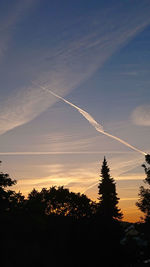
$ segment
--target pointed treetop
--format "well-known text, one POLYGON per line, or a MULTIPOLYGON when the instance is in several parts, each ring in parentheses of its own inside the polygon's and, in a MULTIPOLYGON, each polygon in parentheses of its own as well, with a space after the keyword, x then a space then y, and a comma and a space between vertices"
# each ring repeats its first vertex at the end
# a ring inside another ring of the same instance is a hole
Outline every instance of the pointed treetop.
POLYGON ((107 162, 105 155, 104 158, 101 170, 101 174, 102 178, 104 175, 108 175, 109 177, 109 170, 110 172, 107 162))
POLYGON ((98 187, 99 191, 98 192, 99 196, 98 201, 99 199, 99 211, 101 215, 110 219, 120 219, 122 218, 122 214, 120 210, 117 205, 118 205, 119 199, 117 195, 116 189, 116 185, 115 180, 111 177, 110 172, 110 170, 107 163, 106 157, 104 157, 104 158, 101 170, 101 178, 98 187))
POLYGON ((102 166, 108 166, 107 163, 106 157, 104 155, 104 158, 102 166))
POLYGON ((106 164, 107 166, 107 161, 105 155, 104 157, 103 164, 106 164))
POLYGON ((103 164, 107 165, 107 161, 105 155, 104 157, 103 164))

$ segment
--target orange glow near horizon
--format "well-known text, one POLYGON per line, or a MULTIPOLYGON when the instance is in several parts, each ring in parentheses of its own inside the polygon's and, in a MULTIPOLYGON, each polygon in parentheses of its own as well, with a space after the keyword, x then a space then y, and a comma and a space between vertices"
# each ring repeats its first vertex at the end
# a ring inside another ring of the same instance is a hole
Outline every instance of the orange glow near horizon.
MULTIPOLYGON (((144 217, 144 214, 137 208, 135 203, 137 202, 138 198, 123 197, 119 196, 120 198, 120 200, 118 206, 120 208, 123 213, 123 217, 122 221, 130 222, 131 223, 139 222, 141 221, 141 217, 144 217)), ((48 188, 50 186, 43 186, 43 184, 35 183, 32 187, 32 184, 27 186, 27 187, 22 184, 23 185, 17 185, 13 186, 14 190, 19 190, 27 199, 28 194, 32 191, 33 188, 37 189, 39 191, 44 187, 48 188)), ((96 194, 92 195, 84 193, 88 196, 86 197, 88 197, 94 201, 97 201, 98 195, 96 194)), ((78 190, 74 188, 74 190, 70 188, 69 187, 70 191, 78 192, 83 193, 78 190)), ((59 186, 58 184, 55 186, 59 186)), ((66 187, 68 186, 63 186, 66 187)))
POLYGON ((135 204, 137 200, 136 198, 134 201, 130 200, 120 200, 119 205, 119 209, 120 207, 123 213, 123 219, 121 220, 134 223, 136 222, 140 222, 141 221, 141 217, 144 217, 144 214, 137 208, 135 204))

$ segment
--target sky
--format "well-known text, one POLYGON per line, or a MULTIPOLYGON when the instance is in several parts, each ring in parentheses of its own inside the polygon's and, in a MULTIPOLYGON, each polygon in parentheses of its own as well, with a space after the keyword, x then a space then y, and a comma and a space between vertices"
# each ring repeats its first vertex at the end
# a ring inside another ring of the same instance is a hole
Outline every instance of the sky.
POLYGON ((143 168, 141 166, 145 160, 143 155, 120 143, 96 131, 79 112, 56 97, 43 90, 41 86, 50 90, 74 104, 87 112, 111 134, 120 138, 146 153, 150 152, 149 140, 150 120, 150 21, 150 0, 111 0, 107 1, 99 0, 63 0, 22 0, 6 1, 0 0, 0 142, 0 158, 2 162, 1 170, 9 173, 12 178, 17 180, 17 184, 14 189, 26 195, 34 188, 39 190, 44 187, 64 185, 72 191, 84 193, 93 200, 97 200, 99 177, 103 159, 105 155, 110 169, 111 176, 115 179, 117 192, 120 199, 119 206, 124 214, 124 220, 133 221, 139 221, 141 214, 135 205, 138 198, 139 188, 143 183, 145 177, 143 168))

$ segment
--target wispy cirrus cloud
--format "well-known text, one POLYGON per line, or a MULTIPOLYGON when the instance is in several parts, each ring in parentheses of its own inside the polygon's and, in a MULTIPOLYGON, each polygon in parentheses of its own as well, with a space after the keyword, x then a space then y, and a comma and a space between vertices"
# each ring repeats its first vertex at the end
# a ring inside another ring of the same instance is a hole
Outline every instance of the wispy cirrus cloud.
POLYGON ((5 17, 1 16, 0 23, 0 62, 10 45, 11 41, 12 38, 16 28, 17 23, 23 18, 25 14, 28 10, 35 2, 35 0, 28 0, 18 1, 18 0, 11 4, 11 8, 9 7, 6 12, 5 17))
MULTIPOLYGON (((122 156, 119 152, 117 156, 117 154, 112 157, 110 157, 111 158, 110 163, 111 176, 114 177, 115 180, 118 181, 139 180, 144 179, 144 174, 142 171, 141 165, 143 162, 143 157, 138 155, 139 156, 134 157, 134 153, 122 154, 122 156)), ((91 179, 90 183, 86 185, 84 192, 85 193, 94 194, 95 189, 97 186, 99 182, 96 177, 96 175, 93 175, 93 179, 91 179)), ((109 158, 108 159, 108 165, 109 163, 109 158)))
MULTIPOLYGON (((20 156, 31 155, 35 156, 33 155, 72 155, 70 154, 74 155, 78 155, 83 154, 87 155, 94 154, 101 154, 103 155, 109 152, 107 151, 108 152, 104 151, 21 151, 23 152, 19 151, 14 151, 16 152, 0 152, 0 155, 3 156, 7 156, 7 155, 9 156, 14 155, 18 156, 18 155, 20 156)), ((129 154, 129 152, 119 151, 109 151, 110 154, 129 154)))
POLYGON ((150 105, 139 105, 141 106, 136 107, 134 111, 132 113, 131 118, 134 124, 141 126, 150 126, 150 105))
MULTIPOLYGON (((36 168, 38 175, 35 176, 35 173, 30 172, 30 176, 25 177, 22 179, 18 179, 18 184, 17 182, 16 188, 20 189, 24 191, 25 190, 29 192, 33 187, 39 188, 52 186, 57 185, 63 185, 69 188, 74 191, 85 193, 93 198, 97 198, 97 186, 99 182, 99 177, 102 161, 102 159, 100 162, 94 161, 87 165, 87 162, 83 162, 79 164, 77 163, 71 162, 63 164, 62 163, 52 164, 39 164, 36 168)), ((143 158, 141 156, 137 157, 133 157, 133 153, 126 155, 116 154, 112 157, 109 153, 108 162, 111 171, 111 175, 116 181, 120 183, 124 181, 134 181, 141 181, 145 176, 141 167, 140 167, 143 162, 143 158)), ((35 166, 30 166, 31 170, 35 168, 35 166)), ((136 186, 135 190, 138 192, 138 188, 136 186)), ((103 155, 106 154, 103 150, 103 155)), ((31 154, 32 156, 35 154, 31 154)), ((27 154, 29 156, 31 155, 27 154)))
MULTIPOLYGON (((49 48, 42 47, 38 48, 36 53, 31 51, 27 53, 33 58, 27 57, 25 66, 26 70, 29 66, 30 73, 32 73, 29 85, 18 88, 10 94, 9 98, 1 103, 0 110, 0 132, 1 134, 16 127, 24 124, 32 120, 49 107, 56 103, 57 99, 44 93, 38 86, 33 85, 32 81, 50 88, 56 93, 62 96, 65 95, 89 78, 97 69, 101 67, 106 60, 116 51, 128 42, 141 31, 150 23, 150 19, 149 15, 150 9, 150 3, 137 1, 137 5, 125 9, 121 8, 118 13, 118 7, 113 7, 115 11, 111 13, 109 9, 105 10, 102 9, 93 14, 86 15, 82 18, 75 20, 73 25, 69 27, 69 23, 57 43, 49 48)), ((20 16, 20 12, 17 13, 8 25, 14 25, 20 16)))

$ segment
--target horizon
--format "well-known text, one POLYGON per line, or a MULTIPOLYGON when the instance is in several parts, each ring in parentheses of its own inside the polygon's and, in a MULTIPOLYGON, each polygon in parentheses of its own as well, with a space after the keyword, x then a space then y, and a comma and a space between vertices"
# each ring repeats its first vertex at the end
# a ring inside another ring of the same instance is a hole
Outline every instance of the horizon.
POLYGON ((42 187, 63 186, 74 192, 84 192, 90 198, 96 201, 98 192, 97 185, 103 159, 106 155, 111 177, 116 181, 116 187, 119 199, 119 204, 124 216, 123 221, 138 222, 143 214, 138 209, 135 204, 138 199, 139 189, 145 178, 145 173, 141 166, 145 161, 144 153, 149 154, 150 150, 149 141, 150 117, 150 55, 149 51, 150 39, 150 4, 149 0, 119 1, 101 1, 95 0, 71 1, 67 0, 63 2, 59 0, 54 1, 16 0, 11 3, 7 0, 2 0, 0 4, 0 19, 1 23, 0 44, 0 61, 1 69, 0 78, 1 82, 0 91, 1 95, 0 104, 0 159, 2 163, 1 170, 8 173, 10 177, 17 180, 17 184, 13 186, 14 190, 19 191, 26 195, 35 187, 39 191, 42 187), (96 131, 83 117, 83 116, 66 103, 70 103, 90 116, 88 120, 103 126, 108 136, 96 131), (117 138, 131 145, 129 147, 117 142, 117 138), (54 95, 47 93, 40 86, 52 91, 54 95), (116 140, 109 138, 109 136, 117 136, 116 140), (136 147, 137 151, 132 151, 131 147, 136 147), (55 98, 56 94, 61 99, 55 98), (60 101, 64 98, 66 102, 60 101), (144 152, 142 156, 139 152, 144 152))

